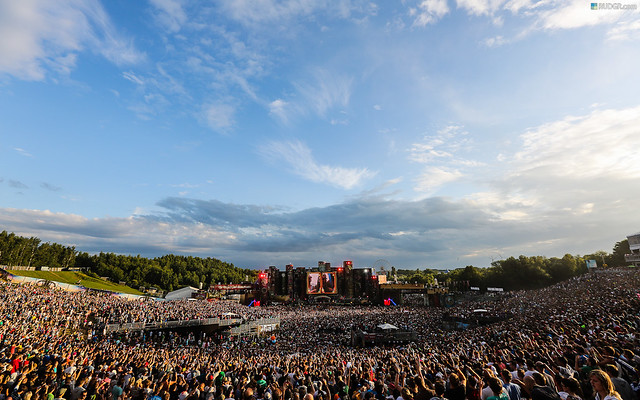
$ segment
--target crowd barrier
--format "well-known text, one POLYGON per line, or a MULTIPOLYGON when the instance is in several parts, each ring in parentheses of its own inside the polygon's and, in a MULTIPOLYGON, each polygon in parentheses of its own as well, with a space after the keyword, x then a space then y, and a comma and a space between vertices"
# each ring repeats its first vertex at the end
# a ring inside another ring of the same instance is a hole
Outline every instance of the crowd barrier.
POLYGON ((168 321, 149 323, 141 322, 137 323, 111 324, 106 325, 105 329, 105 333, 112 333, 130 331, 155 330, 164 329, 168 329, 184 327, 191 327, 217 325, 217 326, 224 327, 232 326, 242 324, 242 318, 208 318, 206 319, 198 319, 184 320, 168 321))

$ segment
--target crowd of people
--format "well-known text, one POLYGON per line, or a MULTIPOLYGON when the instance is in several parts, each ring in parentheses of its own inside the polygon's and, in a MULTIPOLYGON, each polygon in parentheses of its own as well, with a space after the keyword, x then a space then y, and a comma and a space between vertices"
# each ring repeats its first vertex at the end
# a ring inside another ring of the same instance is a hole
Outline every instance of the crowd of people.
POLYGON ((640 272, 634 269, 618 269, 593 272, 544 289, 504 294, 487 303, 463 302, 449 309, 434 307, 340 307, 331 305, 248 307, 224 301, 132 301, 98 292, 73 293, 45 287, 0 283, 0 400, 402 400, 639 400, 640 336, 640 272), (99 324, 207 318, 229 312, 243 315, 248 319, 280 317, 280 330, 269 337, 217 342, 205 334, 179 335, 168 331, 102 335, 91 328, 99 324), (351 326, 370 326, 386 323, 419 333, 419 341, 401 346, 354 348, 347 341, 351 326), (443 315, 464 315, 479 307, 510 317, 489 325, 460 330, 444 329, 443 315))

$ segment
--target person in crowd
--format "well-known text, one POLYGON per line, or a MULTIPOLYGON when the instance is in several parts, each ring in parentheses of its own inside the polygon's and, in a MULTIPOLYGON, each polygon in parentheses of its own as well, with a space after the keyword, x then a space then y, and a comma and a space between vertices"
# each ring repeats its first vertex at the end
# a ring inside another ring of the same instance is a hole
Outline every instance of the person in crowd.
POLYGON ((491 377, 489 380, 489 386, 493 392, 493 396, 488 397, 488 400, 510 400, 508 395, 506 391, 503 386, 502 382, 496 377, 491 377))
POLYGON ((619 377, 619 371, 618 367, 614 364, 606 364, 604 370, 608 375, 614 386, 614 390, 621 396, 622 400, 638 400, 630 384, 625 380, 619 377))
POLYGON ((531 400, 561 400, 561 398, 555 390, 548 386, 544 375, 537 371, 532 374, 524 377, 524 383, 527 391, 531 400))
POLYGON ((510 400, 521 400, 521 391, 520 386, 516 384, 511 382, 512 378, 511 372, 506 369, 501 371, 501 375, 503 380, 503 386, 507 393, 510 400))
POLYGON ((591 372, 590 377, 590 382, 593 388, 595 400, 623 400, 619 393, 615 391, 615 388, 608 374, 600 369, 596 369, 591 372))
POLYGON ((561 378, 560 383, 561 391, 558 393, 563 400, 581 400, 584 398, 579 381, 573 377, 566 378, 561 378))

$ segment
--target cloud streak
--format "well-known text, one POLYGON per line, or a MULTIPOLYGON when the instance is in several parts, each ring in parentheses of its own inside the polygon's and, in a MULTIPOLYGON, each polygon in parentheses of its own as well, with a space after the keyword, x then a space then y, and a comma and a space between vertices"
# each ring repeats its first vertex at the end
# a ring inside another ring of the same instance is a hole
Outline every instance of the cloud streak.
POLYGON ((146 56, 137 50, 131 41, 121 36, 114 27, 99 2, 94 0, 76 0, 64 3, 41 0, 22 2, 7 1, 0 3, 0 72, 25 80, 43 80, 51 70, 67 74, 75 67, 77 54, 84 50, 91 50, 101 55, 117 65, 126 65, 140 62, 146 56))
POLYGON ((310 111, 321 117, 326 117, 327 113, 336 109, 343 109, 348 106, 351 95, 353 82, 351 78, 343 75, 332 73, 325 69, 318 69, 311 74, 313 78, 311 80, 298 82, 294 85, 299 95, 302 99, 302 103, 298 105, 302 113, 310 111))
POLYGON ((418 26, 423 27, 427 25, 435 23, 450 11, 448 5, 447 0, 422 0, 417 8, 410 8, 409 13, 414 19, 414 26, 418 26))
POLYGON ((468 133, 460 125, 451 125, 439 130, 435 135, 425 135, 422 141, 413 144, 409 150, 408 161, 426 165, 422 172, 416 179, 415 191, 423 193, 433 194, 437 189, 446 184, 457 181, 469 174, 484 163, 460 157, 469 150, 472 142, 468 137, 468 133))
POLYGON ((364 181, 374 176, 375 172, 370 171, 365 168, 345 168, 319 164, 314 158, 310 150, 306 145, 299 141, 291 141, 283 142, 273 141, 263 146, 259 149, 259 153, 266 159, 272 162, 284 160, 288 165, 293 173, 306 179, 312 182, 328 184, 337 187, 345 189, 351 189, 359 185, 364 181))

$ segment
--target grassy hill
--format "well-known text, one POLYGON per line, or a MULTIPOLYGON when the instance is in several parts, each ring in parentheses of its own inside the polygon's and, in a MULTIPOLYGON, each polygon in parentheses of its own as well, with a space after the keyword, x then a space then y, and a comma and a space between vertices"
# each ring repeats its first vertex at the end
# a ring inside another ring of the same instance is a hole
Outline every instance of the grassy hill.
POLYGON ((14 275, 23 276, 75 285, 80 285, 90 289, 107 290, 113 292, 140 295, 144 295, 139 291, 124 285, 120 285, 109 281, 105 281, 101 279, 88 276, 80 272, 64 271, 57 272, 51 271, 35 271, 9 270, 8 272, 14 275))

